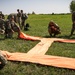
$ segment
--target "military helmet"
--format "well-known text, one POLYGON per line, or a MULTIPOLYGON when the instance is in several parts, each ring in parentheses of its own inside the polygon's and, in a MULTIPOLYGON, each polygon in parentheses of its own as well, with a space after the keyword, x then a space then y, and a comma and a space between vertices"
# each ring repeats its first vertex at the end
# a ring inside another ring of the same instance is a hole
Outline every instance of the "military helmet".
POLYGON ((19 11, 19 9, 16 10, 19 11))

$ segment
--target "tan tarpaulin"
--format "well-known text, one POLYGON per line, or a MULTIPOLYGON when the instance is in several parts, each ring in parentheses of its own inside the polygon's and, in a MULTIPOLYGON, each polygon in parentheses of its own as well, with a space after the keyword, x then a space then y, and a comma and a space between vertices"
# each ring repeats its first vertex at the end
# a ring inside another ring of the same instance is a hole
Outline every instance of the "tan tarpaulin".
POLYGON ((49 47, 51 46, 54 41, 55 40, 43 38, 41 41, 42 42, 40 42, 27 53, 27 54, 32 55, 32 54, 39 55, 37 54, 43 55, 47 52, 49 47))
POLYGON ((22 32, 20 32, 19 38, 22 39, 27 40, 31 40, 35 41, 36 40, 40 40, 42 38, 38 37, 30 36, 22 32))
POLYGON ((25 53, 10 53, 6 51, 2 51, 5 56, 6 54, 7 59, 9 60, 16 61, 29 62, 36 63, 44 65, 52 66, 64 68, 75 69, 75 58, 71 58, 63 57, 56 56, 44 55, 38 55, 40 54, 36 55, 29 55, 25 53))
POLYGON ((2 55, 6 55, 4 56, 8 59, 6 60, 17 61, 30 62, 35 63, 39 63, 40 64, 52 66, 64 68, 75 69, 75 58, 60 57, 58 56, 45 55, 45 53, 46 53, 48 49, 54 41, 62 42, 71 43, 75 43, 75 40, 62 39, 58 38, 43 38, 30 36, 25 34, 21 32, 20 34, 20 38, 22 39, 29 40, 40 40, 40 42, 34 47, 26 53, 17 53, 19 52, 15 53, 11 53, 6 51, 0 51, 4 54, 2 55))
MULTIPOLYGON (((39 37, 31 36, 26 34, 22 32, 21 31, 19 37, 20 39, 29 40, 34 40, 32 41, 38 40, 42 40, 43 38, 39 37)), ((66 39, 54 38, 50 38, 50 40, 54 41, 67 43, 75 43, 75 40, 66 39)), ((45 39, 47 40, 48 39, 49 40, 48 38, 44 38, 45 39)))

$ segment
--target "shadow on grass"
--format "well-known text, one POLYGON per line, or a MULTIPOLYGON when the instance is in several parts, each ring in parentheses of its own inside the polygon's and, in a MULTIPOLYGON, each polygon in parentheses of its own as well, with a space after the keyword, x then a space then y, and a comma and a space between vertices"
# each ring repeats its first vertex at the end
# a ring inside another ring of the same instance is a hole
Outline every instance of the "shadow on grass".
POLYGON ((2 40, 5 40, 5 38, 0 38, 0 42, 2 40))
POLYGON ((62 36, 57 36, 53 37, 52 35, 52 37, 47 35, 42 37, 49 38, 70 38, 70 37, 66 35, 62 36))
POLYGON ((36 69, 35 65, 39 68, 43 67, 41 68, 46 69, 50 69, 48 70, 53 69, 58 69, 60 72, 60 70, 64 70, 67 71, 65 70, 70 71, 75 71, 72 69, 67 68, 63 68, 52 66, 44 65, 42 64, 29 62, 25 62, 15 61, 16 62, 12 61, 10 61, 14 64, 18 64, 21 65, 19 64, 27 66, 28 65, 29 65, 31 69, 31 66, 34 66, 36 69))
POLYGON ((68 39, 75 39, 75 35, 69 36, 71 35, 65 35, 61 36, 63 35, 59 36, 57 35, 56 37, 52 37, 48 35, 42 37, 49 38, 59 38, 63 39, 61 38, 68 39))

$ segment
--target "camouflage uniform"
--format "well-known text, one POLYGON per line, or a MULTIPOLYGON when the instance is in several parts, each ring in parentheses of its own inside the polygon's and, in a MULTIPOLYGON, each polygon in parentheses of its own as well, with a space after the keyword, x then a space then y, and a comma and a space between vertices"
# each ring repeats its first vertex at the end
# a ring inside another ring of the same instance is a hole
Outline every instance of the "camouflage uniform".
POLYGON ((1 69, 7 64, 7 60, 6 59, 0 51, 0 69, 1 69))
POLYGON ((22 25, 21 30, 24 26, 25 28, 26 20, 28 17, 29 16, 25 13, 24 15, 23 10, 21 10, 21 22, 22 20, 21 25, 22 25))
POLYGON ((13 29, 13 31, 18 33, 18 38, 20 34, 20 27, 13 21, 11 21, 12 31, 13 29))
POLYGON ((5 21, 3 20, 1 14, 0 17, 0 34, 4 34, 5 32, 5 21))
POLYGON ((52 21, 51 20, 48 26, 48 31, 50 35, 50 36, 54 36, 55 37, 57 35, 61 33, 60 30, 59 26, 57 24, 52 21))
POLYGON ((11 24, 9 20, 8 19, 5 23, 5 38, 11 38, 13 34, 13 31, 11 27, 11 24))
POLYGON ((72 36, 75 29, 75 10, 72 14, 72 23, 73 21, 71 32, 70 36, 72 36))
POLYGON ((3 15, 2 11, 0 11, 0 16, 2 16, 2 19, 5 19, 4 14, 3 15))
POLYGON ((9 18, 11 19, 7 21, 5 27, 5 37, 10 38, 13 36, 13 32, 18 32, 18 36, 19 36, 20 30, 19 26, 17 26, 14 20, 14 16, 11 17, 13 18, 9 18))
POLYGON ((9 14, 7 18, 9 21, 12 17, 13 16, 14 16, 14 20, 17 24, 17 15, 15 14, 9 14))
POLYGON ((19 9, 17 9, 18 14, 17 12, 17 18, 20 29, 21 27, 21 14, 19 9))

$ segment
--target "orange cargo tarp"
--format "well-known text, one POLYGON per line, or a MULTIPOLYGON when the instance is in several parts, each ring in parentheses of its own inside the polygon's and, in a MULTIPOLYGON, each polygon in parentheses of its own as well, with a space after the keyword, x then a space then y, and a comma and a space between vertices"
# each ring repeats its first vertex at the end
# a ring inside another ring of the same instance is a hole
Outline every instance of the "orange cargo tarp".
POLYGON ((40 40, 42 38, 38 37, 30 36, 22 32, 20 32, 19 38, 22 39, 27 40, 31 40, 35 41, 36 40, 40 40))
POLYGON ((45 65, 58 67, 63 68, 75 69, 75 58, 71 58, 63 57, 56 56, 44 55, 38 55, 40 54, 36 55, 29 55, 25 53, 10 53, 6 51, 2 51, 2 53, 6 56, 8 60, 15 61, 29 62, 34 63, 45 65))
MULTIPOLYGON (((42 40, 42 38, 40 37, 31 36, 26 34, 22 32, 21 31, 19 37, 20 39, 29 40, 34 40, 32 41, 38 40, 42 40)), ((56 38, 49 38, 55 41, 60 42, 71 43, 75 43, 75 40, 64 39, 56 38)))
POLYGON ((33 54, 38 55, 39 54, 44 55, 47 51, 51 45, 54 41, 55 40, 43 38, 41 41, 42 42, 40 42, 27 53, 27 54, 31 54, 29 55, 33 54))
POLYGON ((75 40, 70 39, 72 40, 66 39, 64 40, 55 40, 58 42, 69 43, 75 43, 75 40))
POLYGON ((63 57, 55 56, 45 55, 45 53, 46 53, 48 49, 54 41, 61 42, 71 43, 75 43, 75 41, 73 40, 64 39, 56 38, 43 38, 30 36, 26 35, 23 33, 21 33, 21 39, 32 40, 40 40, 40 42, 34 47, 26 53, 21 53, 15 52, 17 53, 12 53, 5 51, 0 51, 2 52, 5 57, 6 55, 7 60, 16 61, 30 62, 35 63, 39 63, 40 64, 52 66, 65 68, 74 69, 75 69, 75 58, 71 58, 63 57))

